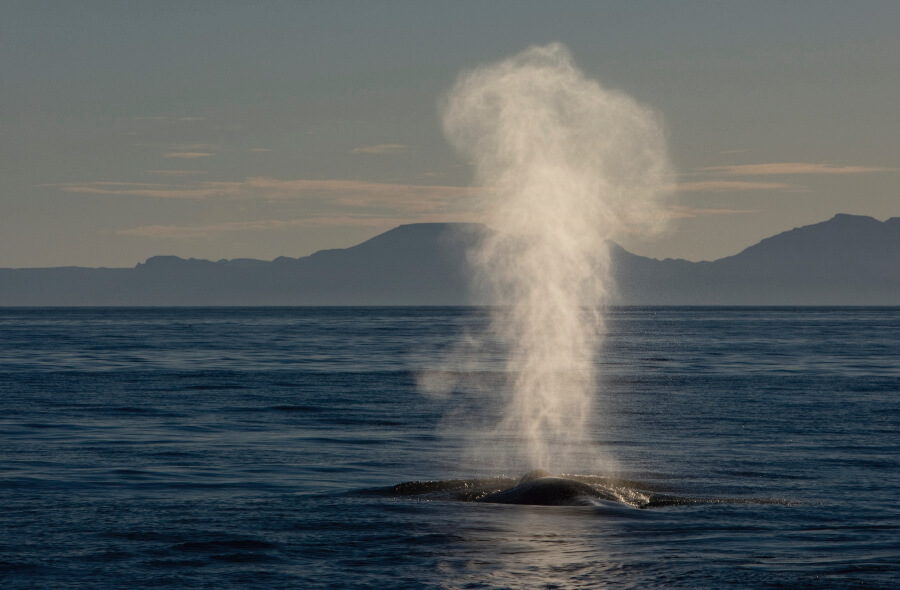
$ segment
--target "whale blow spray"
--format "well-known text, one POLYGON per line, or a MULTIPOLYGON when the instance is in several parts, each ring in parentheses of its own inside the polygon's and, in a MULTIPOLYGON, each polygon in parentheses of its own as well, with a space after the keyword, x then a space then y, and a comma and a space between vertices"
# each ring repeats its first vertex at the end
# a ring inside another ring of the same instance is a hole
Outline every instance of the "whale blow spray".
POLYGON ((484 223, 496 231, 469 254, 481 289, 494 307, 489 336, 505 348, 509 381, 503 401, 504 415, 493 434, 526 441, 505 450, 502 459, 508 468, 584 469, 583 458, 573 459, 572 448, 590 448, 587 426, 595 417, 592 405, 598 385, 595 356, 603 330, 601 311, 611 295, 608 241, 625 233, 658 227, 664 216, 658 202, 669 168, 659 117, 624 94, 606 89, 580 72, 563 44, 532 47, 512 58, 462 73, 442 104, 444 132, 453 146, 475 166, 476 182, 485 190, 481 210, 484 223))

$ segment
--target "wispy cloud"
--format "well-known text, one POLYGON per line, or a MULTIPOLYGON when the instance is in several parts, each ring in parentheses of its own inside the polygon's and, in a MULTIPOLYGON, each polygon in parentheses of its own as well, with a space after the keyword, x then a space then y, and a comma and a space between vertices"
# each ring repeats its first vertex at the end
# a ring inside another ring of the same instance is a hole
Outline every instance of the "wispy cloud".
POLYGON ((193 185, 176 185, 157 183, 90 182, 52 185, 57 187, 66 192, 87 194, 132 196, 156 198, 179 199, 202 199, 215 196, 220 192, 206 187, 201 183, 193 185))
POLYGON ((183 176, 189 176, 205 174, 208 172, 200 170, 149 170, 148 172, 151 174, 165 176, 174 176, 178 177, 183 176))
POLYGON ((186 152, 169 152, 164 154, 164 157, 169 158, 190 159, 210 157, 216 155, 213 153, 207 152, 191 151, 186 152))
POLYGON ((709 180, 707 181, 701 181, 681 183, 670 186, 669 188, 677 192, 683 193, 698 192, 726 192, 749 191, 780 191, 801 192, 807 189, 798 185, 776 182, 740 181, 724 180, 709 180))
POLYGON ((900 171, 900 169, 883 167, 850 165, 851 166, 841 166, 829 164, 793 162, 751 164, 724 166, 716 166, 701 168, 700 171, 712 174, 720 174, 726 176, 812 175, 859 174, 900 171))
POLYGON ((194 143, 190 144, 179 144, 171 145, 169 149, 172 151, 210 151, 214 152, 221 149, 220 145, 213 143, 194 143))
POLYGON ((409 222, 474 221, 470 216, 433 215, 418 217, 391 215, 323 215, 299 219, 283 220, 228 221, 205 224, 181 225, 174 224, 162 225, 151 225, 118 230, 116 234, 154 239, 214 239, 224 234, 247 232, 263 232, 280 231, 307 227, 343 227, 352 226, 385 229, 409 222))
POLYGON ((680 193, 751 192, 769 191, 786 192, 809 192, 809 188, 798 184, 767 180, 749 180, 745 177, 778 176, 849 175, 875 173, 896 171, 900 169, 874 166, 846 165, 838 165, 822 163, 786 162, 773 162, 771 163, 716 166, 702 167, 681 176, 697 180, 670 185, 670 189, 680 193))
POLYGON ((327 199, 330 205, 354 208, 386 207, 414 212, 435 211, 452 206, 460 201, 477 193, 480 189, 463 186, 391 184, 339 179, 313 180, 304 179, 284 180, 261 177, 256 177, 238 181, 206 181, 180 184, 101 182, 58 184, 54 185, 66 192, 109 195, 133 196, 166 199, 191 199, 196 200, 217 198, 271 201, 314 198, 327 199))
POLYGON ((169 115, 141 115, 132 117, 131 120, 138 121, 153 121, 160 122, 164 121, 179 122, 186 122, 203 121, 207 119, 207 117, 199 116, 183 116, 177 117, 169 115))
POLYGON ((120 230, 116 234, 161 239, 171 238, 182 239, 209 239, 225 233, 256 231, 268 231, 286 229, 307 224, 307 220, 261 220, 257 221, 243 221, 221 222, 209 224, 183 225, 152 225, 120 230))
POLYGON ((757 212, 755 210, 743 209, 713 208, 699 208, 683 206, 675 206, 670 209, 668 213, 670 219, 682 219, 702 217, 726 215, 737 215, 757 212))
POLYGON ((379 144, 377 145, 354 148, 350 153, 381 154, 394 153, 406 150, 409 146, 398 144, 379 144))
POLYGON ((175 183, 143 183, 99 182, 50 185, 71 193, 126 196, 144 198, 205 201, 225 207, 217 210, 217 215, 224 213, 235 216, 240 220, 195 224, 150 225, 119 230, 118 234, 151 238, 210 239, 233 232, 267 232, 303 227, 340 226, 362 226, 384 231, 401 223, 426 222, 475 221, 474 197, 483 189, 461 186, 392 184, 340 179, 311 180, 307 179, 285 180, 257 177, 238 181, 206 181, 175 183), (303 210, 302 218, 285 220, 281 215, 295 206, 287 203, 299 203, 303 210), (279 218, 250 221, 239 218, 254 210, 257 215, 272 215, 273 207, 279 218))

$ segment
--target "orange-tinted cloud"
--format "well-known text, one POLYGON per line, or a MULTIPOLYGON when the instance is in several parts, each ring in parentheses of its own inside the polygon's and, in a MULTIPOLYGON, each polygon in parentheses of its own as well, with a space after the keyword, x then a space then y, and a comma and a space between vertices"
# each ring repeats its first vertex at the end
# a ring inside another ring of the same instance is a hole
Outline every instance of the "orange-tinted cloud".
POLYGON ((221 194, 220 192, 202 183, 191 185, 176 185, 157 183, 90 182, 55 185, 67 192, 88 194, 134 196, 156 198, 185 199, 203 199, 221 194))
POLYGON ((473 195, 478 190, 470 187, 438 185, 412 185, 335 179, 317 180, 300 179, 286 180, 262 177, 256 177, 238 181, 208 181, 186 184, 97 182, 54 185, 67 192, 179 199, 202 199, 221 197, 236 199, 279 200, 326 196, 333 202, 347 206, 404 206, 414 209, 431 209, 438 203, 473 195))
POLYGON ((675 206, 669 210, 668 215, 670 219, 683 219, 712 216, 727 215, 734 215, 750 213, 754 213, 754 210, 740 209, 714 208, 698 208, 683 206, 675 206))
POLYGON ((446 222, 475 221, 468 216, 441 214, 420 216, 376 215, 325 215, 299 219, 281 220, 230 221, 205 224, 181 225, 174 224, 141 226, 117 231, 118 235, 134 236, 155 239, 212 239, 226 233, 279 231, 303 227, 322 227, 326 226, 343 227, 351 226, 376 228, 385 230, 401 224, 416 222, 446 222))
POLYGON ((379 144, 377 145, 354 148, 351 153, 381 154, 390 153, 394 153, 408 149, 409 146, 398 144, 379 144))
POLYGON ((681 193, 694 192, 725 192, 748 191, 790 191, 795 192, 805 190, 801 187, 791 184, 775 182, 740 181, 722 180, 710 180, 706 181, 699 181, 675 184, 669 188, 681 193))
POLYGON ((206 171, 198 170, 149 170, 148 172, 151 174, 165 176, 191 176, 195 175, 206 174, 206 171))
POLYGON ((214 156, 215 154, 208 152, 188 151, 190 152, 169 152, 164 154, 164 157, 168 158, 191 159, 209 157, 214 156))
POLYGON ((787 175, 858 174, 897 171, 899 168, 891 168, 868 166, 839 166, 828 164, 805 163, 795 162, 785 162, 781 163, 750 164, 726 166, 714 166, 699 169, 704 172, 729 176, 787 175))

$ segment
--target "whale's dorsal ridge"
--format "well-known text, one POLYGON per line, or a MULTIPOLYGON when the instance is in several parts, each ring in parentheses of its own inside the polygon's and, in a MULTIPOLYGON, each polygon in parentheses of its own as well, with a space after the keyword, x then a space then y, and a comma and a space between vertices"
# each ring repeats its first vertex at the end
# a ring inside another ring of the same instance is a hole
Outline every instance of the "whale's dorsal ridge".
POLYGON ((529 472, 524 475, 518 480, 517 485, 529 482, 540 478, 551 477, 552 475, 551 473, 545 470, 541 469, 536 469, 529 472))
POLYGON ((482 502, 508 504, 545 505, 574 505, 581 504, 586 498, 599 497, 603 495, 595 488, 585 483, 570 479, 553 476, 544 471, 536 470, 525 475, 514 487, 487 495, 477 500, 482 502))

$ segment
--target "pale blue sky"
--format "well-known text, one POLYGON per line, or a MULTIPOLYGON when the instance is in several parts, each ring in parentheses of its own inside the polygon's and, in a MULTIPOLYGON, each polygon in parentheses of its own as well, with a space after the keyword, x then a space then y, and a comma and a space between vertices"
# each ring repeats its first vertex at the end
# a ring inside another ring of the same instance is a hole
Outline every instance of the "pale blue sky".
POLYGON ((462 69, 513 55, 530 45, 558 41, 568 45, 578 65, 605 86, 625 91, 663 116, 680 189, 668 203, 673 220, 668 234, 648 240, 635 236, 622 245, 645 256, 708 259, 729 255, 769 235, 845 212, 884 218, 900 215, 900 2, 243 2, 9 2, 0 3, 0 267, 58 266, 131 266, 157 253, 202 258, 301 256, 319 249, 349 246, 404 222, 472 220, 471 169, 452 152, 442 135, 437 103, 462 69))

